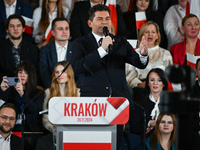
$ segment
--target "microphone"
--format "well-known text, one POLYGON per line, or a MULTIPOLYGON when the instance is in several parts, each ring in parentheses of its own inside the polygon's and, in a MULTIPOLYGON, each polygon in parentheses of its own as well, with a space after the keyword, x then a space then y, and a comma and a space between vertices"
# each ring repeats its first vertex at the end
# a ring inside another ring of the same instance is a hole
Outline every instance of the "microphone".
MULTIPOLYGON (((103 30, 103 34, 106 36, 104 37, 109 36, 109 31, 106 25, 105 27, 104 25, 103 30)), ((111 54, 112 50, 112 46, 111 43, 108 47, 108 54, 110 52, 111 54)))
MULTIPOLYGON (((24 150, 24 125, 25 121, 24 123, 25 120, 24 111, 27 106, 32 102, 41 94, 48 88, 50 87, 52 83, 56 81, 67 69, 69 67, 70 63, 67 64, 67 65, 63 70, 61 74, 50 83, 51 84, 47 86, 43 89, 45 90, 42 90, 31 100, 25 105, 24 106, 22 109, 22 115, 21 113, 22 117, 22 127, 21 125, 22 132, 21 130, 22 136, 22 150, 24 150)), ((39 112, 39 114, 44 114, 48 112, 48 110, 44 110, 44 111, 39 112)))
MULTIPOLYGON (((132 102, 136 105, 141 109, 143 110, 143 118, 144 116, 143 124, 144 122, 143 131, 144 132, 143 139, 143 143, 142 144, 143 150, 145 150, 145 140, 146 136, 145 138, 146 128, 146 113, 144 107, 140 105, 134 101, 129 101, 132 102)), ((110 86, 108 84, 96 76, 94 74, 90 68, 84 63, 83 65, 90 74, 96 79, 107 86, 110 86)), ((125 95, 116 89, 112 87, 112 89, 124 97, 127 97, 125 95)))

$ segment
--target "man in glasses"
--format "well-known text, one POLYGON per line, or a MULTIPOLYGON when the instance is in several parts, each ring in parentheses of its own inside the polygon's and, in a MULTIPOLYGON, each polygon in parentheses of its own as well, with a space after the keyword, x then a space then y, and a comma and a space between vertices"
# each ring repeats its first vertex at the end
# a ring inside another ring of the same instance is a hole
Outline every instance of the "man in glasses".
MULTIPOLYGON (((0 108, 0 150, 21 150, 21 138, 18 137, 12 134, 12 132, 11 132, 15 125, 16 119, 16 113, 15 106, 13 104, 9 103, 4 103, 0 108)), ((27 145, 24 147, 27 148, 27 145)))

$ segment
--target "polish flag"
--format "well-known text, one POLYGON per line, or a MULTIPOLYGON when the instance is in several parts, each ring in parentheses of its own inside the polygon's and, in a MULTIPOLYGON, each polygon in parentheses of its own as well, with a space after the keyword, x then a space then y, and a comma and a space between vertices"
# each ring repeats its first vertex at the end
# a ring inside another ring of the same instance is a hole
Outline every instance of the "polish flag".
POLYGON ((22 16, 25 21, 25 31, 24 32, 32 35, 33 29, 33 21, 34 23, 33 19, 28 18, 24 16, 22 16))
POLYGON ((190 2, 192 1, 188 0, 186 6, 186 15, 190 14, 190 2))
POLYGON ((200 1, 198 0, 189 0, 187 1, 186 10, 186 15, 190 13, 197 15, 197 17, 199 17, 200 9, 199 10, 200 5, 200 1))
POLYGON ((51 22, 46 30, 45 34, 46 42, 48 43, 49 40, 51 36, 52 29, 51 28, 52 25, 51 22))
POLYGON ((147 21, 145 12, 137 12, 135 13, 136 21, 136 25, 137 29, 140 29, 144 23, 145 24, 147 21))
POLYGON ((181 89, 181 84, 180 83, 176 84, 172 83, 168 81, 168 91, 181 91, 182 87, 181 89))
POLYGON ((117 17, 116 4, 116 0, 107 0, 105 5, 108 6, 111 11, 110 14, 112 23, 114 27, 115 31, 115 36, 117 33, 117 17))
POLYGON ((64 131, 63 134, 63 150, 99 150, 111 150, 111 131, 64 131))
POLYGON ((194 56, 188 53, 187 54, 187 65, 193 67, 196 71, 196 62, 199 57, 200 59, 200 56, 194 56))

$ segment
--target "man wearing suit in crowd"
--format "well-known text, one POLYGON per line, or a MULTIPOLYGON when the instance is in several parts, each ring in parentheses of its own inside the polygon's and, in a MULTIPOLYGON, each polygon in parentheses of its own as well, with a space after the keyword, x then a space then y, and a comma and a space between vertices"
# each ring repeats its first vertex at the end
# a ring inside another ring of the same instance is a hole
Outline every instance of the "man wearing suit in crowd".
MULTIPOLYGON (((14 105, 10 103, 5 103, 7 104, 3 104, 0 108, 0 149, 3 150, 21 150, 22 148, 21 142, 22 144, 21 138, 15 135, 11 132, 15 125, 16 119, 16 112, 15 107, 14 105)), ((26 140, 25 143, 24 149, 29 150, 30 148, 26 140)))
MULTIPOLYGON (((90 16, 89 15, 88 25, 92 28, 92 32, 85 36, 74 41, 73 42, 72 47, 73 51, 72 56, 72 65, 74 72, 82 75, 80 87, 81 96, 92 97, 110 97, 108 96, 117 97, 125 97, 131 101, 131 97, 129 91, 126 80, 125 71, 125 63, 129 63, 139 68, 145 68, 148 63, 147 48, 148 50, 147 44, 144 39, 144 36, 140 46, 141 50, 139 55, 136 53, 131 45, 127 41, 124 37, 116 36, 109 34, 109 36, 104 37, 103 31, 103 27, 108 27, 109 31, 111 28, 110 10, 106 5, 99 4, 92 7, 89 12, 90 16), (112 45, 112 52, 111 48, 108 50, 109 45, 112 45), (100 45, 99 41, 103 41, 100 45)), ((122 134, 118 136, 118 144, 119 146, 122 134)), ((122 125, 119 130, 122 131, 122 125)))
MULTIPOLYGON (((72 40, 83 36, 86 35, 91 32, 91 28, 88 26, 87 22, 89 18, 89 14, 88 13, 89 9, 95 5, 100 4, 105 4, 106 2, 106 0, 86 0, 88 1, 83 1, 77 2, 75 3, 74 8, 71 15, 70 25, 71 31, 72 40)), ((127 35, 126 31, 126 27, 122 14, 121 10, 119 5, 116 5, 117 17, 117 35, 126 37, 127 35)))
POLYGON ((37 72, 39 72, 38 62, 39 60, 39 49, 34 45, 22 39, 22 33, 24 32, 25 28, 25 22, 23 18, 19 15, 17 14, 13 14, 15 15, 10 15, 6 21, 6 30, 9 36, 9 38, 2 42, 0 48, 0 81, 1 81, 3 76, 9 76, 11 77, 16 76, 17 72, 18 65, 23 61, 25 60, 31 62, 35 67, 37 72))
MULTIPOLYGON (((6 31, 5 24, 7 18, 11 15, 15 14, 15 13, 26 17, 28 18, 32 18, 32 12, 31 5, 21 1, 22 0, 0 0, 0 39, 5 39, 6 35, 6 31)), ((25 38, 28 42, 29 41, 32 39, 32 36, 26 33, 24 33, 25 38)))
POLYGON ((39 67, 40 73, 40 77, 42 80, 43 87, 45 88, 51 85, 51 77, 54 67, 57 62, 65 60, 69 62, 71 62, 72 49, 72 45, 70 41, 68 41, 70 34, 69 24, 66 18, 55 18, 52 23, 52 34, 55 38, 55 41, 52 42, 41 48, 40 57, 39 67))

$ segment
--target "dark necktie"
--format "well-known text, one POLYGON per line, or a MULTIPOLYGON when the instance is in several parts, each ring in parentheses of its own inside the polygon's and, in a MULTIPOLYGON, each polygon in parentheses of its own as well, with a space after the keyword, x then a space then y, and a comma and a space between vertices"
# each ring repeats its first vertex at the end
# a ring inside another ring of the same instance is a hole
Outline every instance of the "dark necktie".
POLYGON ((102 43, 103 38, 100 38, 99 42, 98 40, 98 46, 100 47, 102 43))

